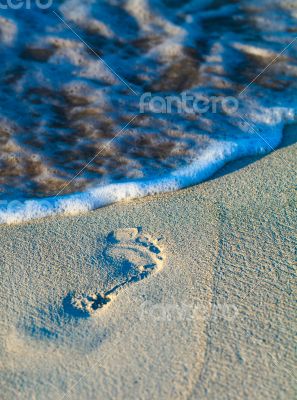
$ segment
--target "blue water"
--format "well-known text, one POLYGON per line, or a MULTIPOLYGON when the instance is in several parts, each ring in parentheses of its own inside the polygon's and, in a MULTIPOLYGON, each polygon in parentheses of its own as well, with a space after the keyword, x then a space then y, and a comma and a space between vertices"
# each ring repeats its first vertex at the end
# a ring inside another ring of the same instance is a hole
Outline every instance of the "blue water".
POLYGON ((200 182, 207 178, 228 161, 247 155, 272 151, 280 143, 284 124, 294 119, 296 107, 296 86, 297 4, 291 0, 225 1, 130 0, 124 1, 59 1, 43 11, 35 5, 27 10, 0 9, 1 94, 0 101, 0 222, 17 222, 56 213, 77 213, 129 198, 178 189, 200 182), (218 99, 218 106, 198 111, 190 106, 180 108, 177 103, 168 108, 168 99, 181 99, 184 93, 190 98, 218 99), (228 98, 237 102, 233 110, 222 107, 222 100, 228 98))

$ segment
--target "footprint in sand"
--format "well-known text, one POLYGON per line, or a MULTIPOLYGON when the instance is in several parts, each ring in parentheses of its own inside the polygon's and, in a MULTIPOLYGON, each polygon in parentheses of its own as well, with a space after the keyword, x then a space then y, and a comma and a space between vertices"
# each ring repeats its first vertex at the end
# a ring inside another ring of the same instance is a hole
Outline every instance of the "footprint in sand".
POLYGON ((109 277, 114 281, 116 277, 117 284, 104 293, 70 293, 66 298, 64 302, 64 310, 75 316, 88 317, 93 315, 100 309, 113 300, 120 290, 131 284, 147 277, 152 273, 158 272, 162 267, 164 259, 160 245, 161 239, 153 239, 150 235, 143 233, 142 228, 132 228, 128 229, 121 229, 110 233, 107 238, 107 243, 102 255, 110 267, 109 277))

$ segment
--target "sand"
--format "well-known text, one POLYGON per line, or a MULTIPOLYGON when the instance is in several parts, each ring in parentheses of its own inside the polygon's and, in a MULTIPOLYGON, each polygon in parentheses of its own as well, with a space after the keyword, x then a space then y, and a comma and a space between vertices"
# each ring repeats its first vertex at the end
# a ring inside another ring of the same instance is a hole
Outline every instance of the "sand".
POLYGON ((294 253, 295 193, 292 173, 296 167, 296 127, 287 128, 282 148, 262 158, 244 159, 228 165, 210 181, 178 192, 113 205, 81 216, 50 218, 20 225, 0 227, 1 243, 0 261, 1 269, 1 391, 3 399, 260 399, 296 399, 296 376, 294 372, 294 299, 296 293, 293 257, 294 253))

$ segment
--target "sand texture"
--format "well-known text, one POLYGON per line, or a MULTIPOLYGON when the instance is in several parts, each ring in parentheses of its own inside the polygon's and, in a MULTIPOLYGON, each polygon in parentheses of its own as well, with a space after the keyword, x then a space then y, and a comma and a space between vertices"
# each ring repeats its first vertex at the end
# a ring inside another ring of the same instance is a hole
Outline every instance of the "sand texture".
POLYGON ((44 219, 25 224, 0 227, 1 309, 0 379, 2 399, 59 399, 194 399, 225 400, 229 399, 286 400, 296 398, 296 376, 294 370, 294 348, 296 281, 294 262, 295 191, 292 173, 296 170, 296 127, 291 127, 287 132, 282 148, 261 159, 244 159, 228 165, 210 181, 182 191, 113 205, 81 216, 44 219))

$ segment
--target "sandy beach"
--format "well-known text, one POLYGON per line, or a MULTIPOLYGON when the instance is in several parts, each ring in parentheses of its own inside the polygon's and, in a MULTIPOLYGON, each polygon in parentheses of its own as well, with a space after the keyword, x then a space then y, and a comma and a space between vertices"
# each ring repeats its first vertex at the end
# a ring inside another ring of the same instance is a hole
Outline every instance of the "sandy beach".
POLYGON ((268 156, 240 160, 228 165, 209 181, 178 192, 116 204, 80 216, 49 218, 19 225, 1 226, 1 307, 2 323, 0 380, 3 399, 208 399, 293 399, 296 395, 296 376, 294 370, 294 331, 296 327, 293 300, 296 295, 293 259, 294 252, 295 194, 293 172, 296 168, 296 126, 290 126, 286 131, 282 147, 268 156))
POLYGON ((0 400, 297 400, 296 367, 296 257, 297 43, 297 2, 286 0, 112 0, 96 1, 60 0, 0 0, 0 281, 0 400))

